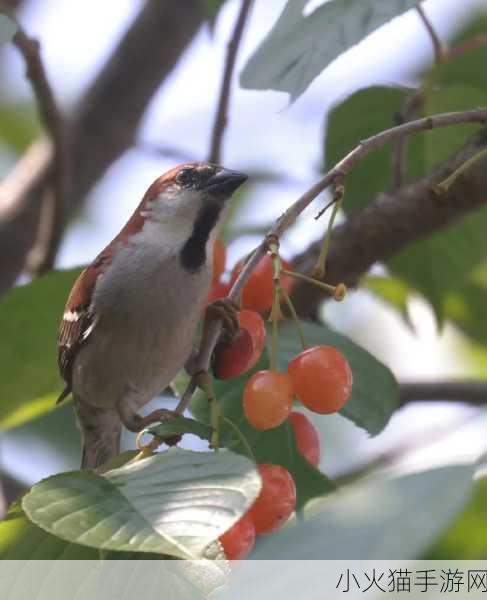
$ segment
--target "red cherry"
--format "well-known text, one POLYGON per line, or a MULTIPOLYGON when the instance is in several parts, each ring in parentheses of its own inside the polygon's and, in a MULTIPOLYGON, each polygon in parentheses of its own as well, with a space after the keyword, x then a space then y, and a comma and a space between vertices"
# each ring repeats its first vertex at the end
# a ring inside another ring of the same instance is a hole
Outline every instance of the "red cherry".
POLYGON ((261 316, 254 311, 248 310, 240 310, 237 315, 240 327, 248 330, 252 337, 254 347, 254 351, 249 369, 255 365, 259 359, 265 346, 266 334, 266 330, 264 322, 261 316))
POLYGON ((227 379, 239 376, 251 369, 258 361, 262 353, 265 342, 266 331, 264 323, 260 315, 251 311, 241 311, 237 313, 240 329, 234 340, 229 344, 219 344, 215 350, 213 368, 213 372, 216 378, 221 379, 227 379))
POLYGON ((225 270, 226 262, 226 247, 221 239, 217 238, 214 243, 213 252, 213 265, 212 278, 213 282, 218 281, 225 270))
POLYGON ((280 373, 268 370, 263 370, 256 373, 248 380, 244 389, 243 404, 245 414, 250 424, 257 429, 265 430, 277 427, 285 421, 291 410, 293 398, 293 390, 291 380, 287 373, 280 373))
POLYGON ((222 545, 228 560, 242 560, 246 558, 253 548, 255 541, 255 526, 248 512, 218 539, 222 545))
POLYGON ((320 442, 317 430, 309 419, 304 414, 294 411, 289 414, 289 421, 293 430, 298 451, 308 462, 314 466, 318 465, 320 461, 320 442))
POLYGON ((214 281, 211 286, 206 300, 206 305, 208 305, 215 301, 215 300, 227 297, 228 293, 230 290, 230 285, 219 281, 214 281))
POLYGON ((241 328, 234 339, 231 344, 219 344, 215 349, 213 367, 213 373, 217 379, 228 379, 239 376, 247 371, 252 360, 254 352, 254 347, 251 335, 247 329, 241 328))
POLYGON ((304 405, 312 411, 322 414, 329 414, 337 412, 347 401, 351 394, 353 378, 351 369, 346 359, 339 351, 332 347, 323 345, 310 348, 297 355, 288 365, 288 371, 291 378, 295 393, 304 405))
MULTIPOLYGON (((263 311, 271 308, 273 300, 273 266, 271 257, 267 254, 261 260, 251 274, 242 291, 242 307, 256 311, 263 311)), ((293 278, 286 276, 281 276, 281 285, 284 290, 289 293, 294 282, 293 278)), ((239 261, 235 266, 232 272, 231 283, 235 282, 244 265, 244 261, 239 261)), ((288 270, 292 270, 292 265, 287 261, 281 258, 281 263, 282 269, 288 270)))
POLYGON ((296 501, 296 490, 294 481, 290 473, 283 467, 279 465, 267 464, 260 464, 258 467, 262 480, 262 489, 257 499, 248 513, 254 524, 256 533, 259 534, 272 532, 281 527, 286 521, 295 509, 296 501))

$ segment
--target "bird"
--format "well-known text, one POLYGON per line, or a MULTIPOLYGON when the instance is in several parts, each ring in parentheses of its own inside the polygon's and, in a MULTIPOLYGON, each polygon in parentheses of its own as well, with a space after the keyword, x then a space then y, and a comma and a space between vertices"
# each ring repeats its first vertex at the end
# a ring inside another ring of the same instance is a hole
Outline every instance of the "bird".
POLYGON ((203 312, 212 277, 212 251, 230 197, 247 179, 247 175, 209 162, 193 162, 177 166, 156 179, 150 186, 130 218, 118 234, 79 275, 69 294, 61 320, 58 337, 58 367, 66 385, 57 402, 72 394, 81 438, 82 451, 81 469, 96 469, 119 454, 122 425, 132 431, 140 431, 168 413, 161 408, 142 418, 138 411, 166 387, 190 358, 198 322, 203 312))

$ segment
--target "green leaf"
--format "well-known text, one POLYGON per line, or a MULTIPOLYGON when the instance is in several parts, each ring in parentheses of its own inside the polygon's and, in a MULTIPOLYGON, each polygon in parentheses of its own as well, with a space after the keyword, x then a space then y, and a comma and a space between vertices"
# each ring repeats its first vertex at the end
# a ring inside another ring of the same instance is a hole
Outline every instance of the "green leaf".
POLYGON ((0 379, 0 427, 5 429, 22 424, 43 413, 54 409, 56 400, 64 386, 57 367, 57 353, 56 342, 58 326, 69 291, 81 269, 73 269, 68 271, 53 272, 37 279, 33 283, 12 289, 0 302, 0 330, 2 334, 2 342, 0 346, 0 362, 3 372, 9 375, 0 379))
MULTIPOLYGON (((325 141, 325 170, 327 171, 352 150, 363 140, 395 125, 395 115, 402 111, 411 91, 406 89, 376 86, 357 91, 330 112, 325 141)), ((379 192, 388 191, 392 182, 391 143, 375 150, 363 158, 351 171, 347 177, 345 199, 343 207, 347 214, 351 214, 367 205, 379 192)), ((406 180, 413 180, 424 173, 423 159, 424 149, 421 140, 417 135, 410 138, 406 175, 406 180)))
MULTIPOLYGON (((446 298, 450 292, 462 288, 472 269, 482 261, 487 253, 487 238, 485 234, 487 226, 487 208, 482 208, 458 222, 407 248, 388 263, 392 273, 402 279, 422 294, 431 304, 435 311, 439 325, 444 321, 446 298)), ((423 144, 424 167, 427 170, 444 160, 463 144, 479 128, 471 125, 459 125, 426 132, 419 137, 423 144)), ((447 86, 430 93, 427 97, 423 109, 425 115, 452 111, 469 109, 475 106, 487 104, 487 90, 458 85, 447 86)))
POLYGON ((473 477, 474 469, 470 464, 445 467, 388 480, 369 480, 339 491, 320 502, 316 514, 293 527, 287 527, 270 536, 262 537, 252 555, 252 559, 318 559, 322 560, 355 559, 412 559, 418 557, 452 521, 467 502, 473 488, 473 477))
MULTIPOLYGON (((267 431, 257 430, 249 424, 243 412, 242 401, 244 387, 251 374, 247 373, 244 377, 214 382, 216 398, 224 414, 240 431, 247 441, 258 463, 279 464, 289 470, 296 484, 298 509, 303 508, 310 499, 327 494, 334 489, 334 484, 318 470, 310 465, 297 451, 292 430, 288 423, 267 431)), ((398 388, 397 383, 390 371, 367 352, 345 337, 321 325, 301 322, 308 341, 311 345, 328 344, 338 348, 346 357, 352 368, 354 380, 352 396, 340 413, 375 436, 383 429, 398 404, 398 388)), ((282 371, 286 370, 288 362, 302 350, 292 322, 285 322, 279 327, 278 368, 282 371)), ((231 426, 222 422, 221 433, 221 444, 236 452, 247 454, 247 448, 240 440, 231 426)), ((202 392, 198 392, 192 400, 191 410, 196 418, 206 423, 210 420, 208 401, 202 392)), ((253 372, 267 367, 264 359, 253 372)))
MULTIPOLYGON (((466 85, 445 85, 427 93, 423 106, 422 113, 425 116, 456 111, 469 110, 478 106, 487 106, 487 85, 483 88, 466 85)), ((475 124, 460 124, 436 129, 423 133, 419 136, 422 140, 424 145, 425 171, 446 159, 456 150, 460 148, 466 141, 470 137, 479 130, 479 126, 475 124)))
MULTIPOLYGON (((414 290, 422 294, 433 305, 439 324, 444 320, 444 305, 446 297, 452 290, 461 288, 471 269, 481 261, 487 252, 487 239, 484 233, 487 226, 487 209, 482 209, 458 223, 438 232, 427 239, 413 244, 387 263, 392 274, 414 290)), ((407 98, 407 92, 396 89, 373 87, 355 93, 331 112, 326 140, 326 168, 328 169, 355 147, 360 139, 366 138, 392 126, 394 114, 403 108, 407 98), (361 118, 362 114, 367 114, 367 119, 361 118)), ((447 127, 413 136, 409 139, 405 182, 413 181, 458 149, 477 128, 473 125, 447 127)), ((347 189, 343 209, 349 214, 361 209, 374 199, 380 192, 388 191, 391 183, 392 162, 391 153, 392 146, 388 144, 365 157, 352 171, 347 179, 347 189)), ((486 90, 464 85, 449 86, 429 91, 426 95, 422 110, 424 115, 467 109, 474 106, 487 104, 486 90)))
POLYGON ((475 483, 475 493, 464 511, 453 524, 429 550, 424 558, 428 560, 482 560, 487 556, 487 539, 485 535, 485 512, 487 504, 487 482, 484 478, 475 483))
POLYGON ((6 144, 19 153, 26 149, 29 143, 33 141, 40 131, 39 121, 36 114, 35 107, 32 103, 17 103, 13 104, 3 103, 0 106, 0 141, 4 141, 6 144))
POLYGON ((382 299, 397 309, 408 326, 413 329, 409 314, 408 305, 408 301, 411 294, 411 290, 403 280, 391 277, 369 276, 361 280, 361 287, 369 290, 382 299))
POLYGON ((168 451, 100 475, 90 471, 73 472, 54 476, 35 485, 23 498, 22 507, 30 520, 50 533, 67 541, 102 549, 122 551, 153 552, 183 558, 203 558, 207 547, 235 523, 250 507, 260 491, 261 483, 254 464, 243 457, 229 452, 199 453, 173 448, 168 451))
POLYGON ((47 532, 29 520, 22 509, 20 499, 12 505, 4 521, 0 521, 0 560, 7 560, 97 560, 99 555, 97 550, 76 544, 67 542, 47 532))
MULTIPOLYGON (((487 47, 480 45, 467 51, 456 55, 453 60, 449 60, 434 66, 430 75, 437 86, 463 84, 481 88, 487 88, 487 71, 486 67, 487 57, 487 47)), ((449 44, 449 48, 453 48, 458 44, 470 44, 476 36, 485 36, 487 33, 487 16, 485 12, 470 16, 475 16, 449 44)))
MULTIPOLYGON (((301 324, 307 341, 310 346, 319 345, 329 345, 334 347, 344 354, 350 364, 353 375, 353 384, 351 397, 339 413, 366 430, 372 435, 380 433, 387 423, 398 405, 398 384, 390 370, 376 359, 369 353, 346 337, 322 325, 302 321, 301 324)), ((279 341, 278 366, 281 371, 287 369, 288 362, 302 350, 292 322, 286 322, 279 328, 279 341)))
POLYGON ((177 417, 168 421, 149 428, 148 432, 161 438, 173 437, 177 435, 192 434, 197 436, 204 440, 210 440, 212 432, 212 428, 209 426, 196 420, 184 417, 177 417))
MULTIPOLYGON (((80 597, 93 598, 97 597, 99 590, 99 574, 102 567, 100 560, 112 560, 138 561, 139 564, 130 563, 120 568, 114 566, 110 567, 118 581, 111 580, 112 591, 117 584, 121 592, 115 597, 133 597, 140 591, 140 581, 144 580, 144 591, 147 596, 156 597, 163 581, 165 596, 191 599, 206 598, 208 593, 224 584, 229 573, 226 562, 222 560, 175 561, 166 559, 162 554, 127 552, 103 551, 85 546, 67 542, 48 533, 27 519, 18 500, 10 509, 5 520, 0 522, 0 559, 20 561, 33 560, 64 560, 91 561, 76 565, 76 574, 80 578, 66 582, 65 598, 84 590, 80 597), (151 561, 146 567, 139 561, 151 561), (94 571, 95 578, 91 577, 90 567, 94 571), (135 585, 133 593, 129 590, 135 585), (88 587, 92 584, 95 590, 88 587), (84 589, 84 584, 90 589, 84 589)), ((42 597, 52 597, 48 590, 48 585, 59 586, 59 578, 54 577, 56 568, 52 563, 46 571, 36 571, 36 586, 43 589, 42 597)), ((2 597, 7 598, 31 597, 28 593, 23 594, 23 578, 15 578, 14 594, 10 595, 7 581, 2 580, 2 597)), ((66 565, 60 567, 66 576, 66 565)), ((23 576, 27 566, 23 564, 23 576)))
MULTIPOLYGON (((317 469, 308 463, 297 450, 293 433, 291 427, 287 422, 277 428, 265 431, 257 430, 248 423, 243 412, 242 401, 243 389, 250 375, 246 373, 244 377, 214 382, 214 389, 217 400, 225 417, 231 420, 245 438, 252 451, 257 463, 265 463, 278 464, 286 468, 291 474, 295 482, 297 490, 297 508, 301 509, 311 498, 324 495, 335 489, 335 485, 323 474, 317 469)), ((232 427, 223 421, 220 428, 221 445, 231 450, 248 456, 247 448, 242 443, 232 427)), ((209 423, 210 418, 208 402, 206 396, 199 390, 192 399, 191 410, 195 417, 204 422, 209 423)))
POLYGON ((304 92, 311 83, 334 59, 384 24, 418 4, 417 0, 362 0, 332 0, 317 8, 310 15, 304 16, 303 12, 309 0, 288 0, 283 12, 270 32, 248 62, 241 75, 241 83, 244 88, 259 89, 272 89, 289 93, 293 101, 304 92))
POLYGON ((17 26, 15 24, 11 19, 4 15, 0 14, 0 44, 7 43, 11 41, 17 30, 17 26))
POLYGON ((446 297, 445 306, 445 311, 446 317, 456 325, 471 339, 483 345, 487 345, 487 321, 486 317, 487 295, 487 289, 478 283, 473 281, 469 281, 460 289, 451 291, 446 297))

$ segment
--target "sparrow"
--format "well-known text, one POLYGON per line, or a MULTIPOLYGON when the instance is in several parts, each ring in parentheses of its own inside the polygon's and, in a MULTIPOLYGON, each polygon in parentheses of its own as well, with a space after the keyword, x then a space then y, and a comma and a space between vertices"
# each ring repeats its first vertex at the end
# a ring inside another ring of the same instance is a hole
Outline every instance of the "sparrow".
POLYGON ((198 322, 202 314, 212 278, 212 257, 213 245, 224 216, 227 200, 248 179, 245 174, 206 162, 194 162, 175 167, 154 181, 121 231, 79 276, 70 292, 60 324, 58 340, 58 366, 66 385, 58 401, 72 394, 81 435, 82 449, 81 468, 95 469, 118 454, 122 424, 131 431, 139 431, 162 418, 167 411, 157 410, 145 417, 139 415, 138 410, 167 387, 191 355, 198 322))

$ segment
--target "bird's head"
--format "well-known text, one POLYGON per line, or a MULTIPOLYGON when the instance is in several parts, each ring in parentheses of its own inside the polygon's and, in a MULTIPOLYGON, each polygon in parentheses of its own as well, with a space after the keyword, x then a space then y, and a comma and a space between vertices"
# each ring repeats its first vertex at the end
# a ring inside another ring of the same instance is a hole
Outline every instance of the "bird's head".
POLYGON ((219 217, 226 201, 247 178, 244 174, 207 162, 194 162, 177 166, 160 177, 150 186, 143 201, 142 209, 149 218, 163 222, 194 223, 205 214, 215 215, 219 217))
POLYGON ((206 248, 209 240, 214 238, 223 215, 226 202, 232 195, 247 179, 247 175, 207 162, 193 162, 177 166, 155 180, 149 188, 136 211, 119 236, 120 241, 135 234, 137 239, 150 243, 164 243, 167 252, 180 254, 183 265, 189 270, 197 270, 206 256, 206 248))

